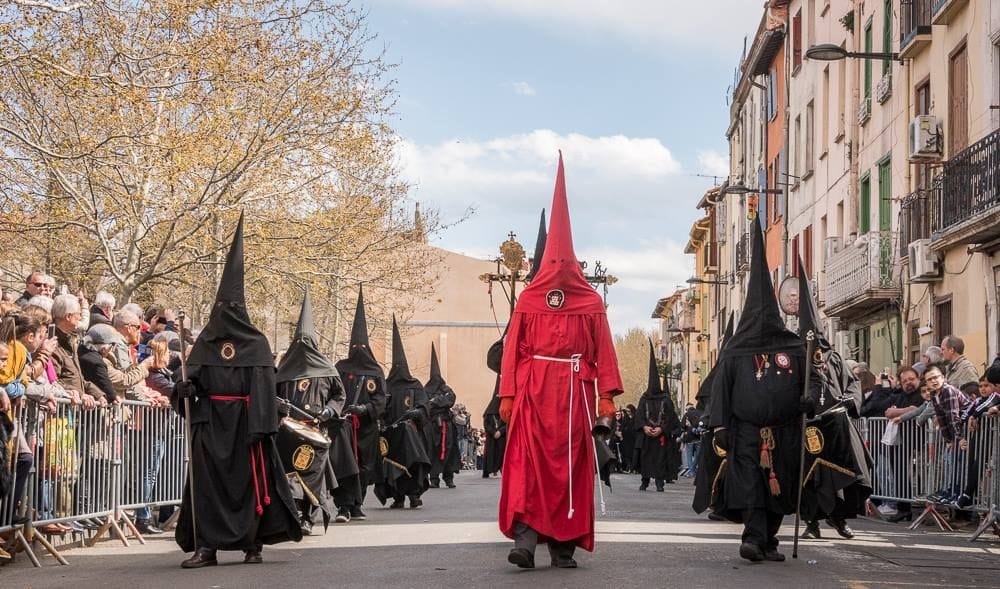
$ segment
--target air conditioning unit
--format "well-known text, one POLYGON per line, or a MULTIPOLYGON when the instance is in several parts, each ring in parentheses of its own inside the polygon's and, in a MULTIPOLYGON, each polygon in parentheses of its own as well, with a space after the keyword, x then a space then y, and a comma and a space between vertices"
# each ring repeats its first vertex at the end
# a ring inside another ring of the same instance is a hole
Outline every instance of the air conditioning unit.
POLYGON ((827 262, 838 252, 842 249, 842 239, 839 237, 833 236, 835 237, 827 237, 824 244, 824 261, 827 262))
POLYGON ((911 121, 909 135, 909 160, 914 161, 939 161, 942 157, 943 140, 939 121, 937 117, 932 115, 918 115, 911 121))
POLYGON ((932 282, 940 279, 941 277, 939 258, 937 253, 931 250, 931 239, 920 239, 912 242, 908 245, 909 273, 911 282, 932 282))

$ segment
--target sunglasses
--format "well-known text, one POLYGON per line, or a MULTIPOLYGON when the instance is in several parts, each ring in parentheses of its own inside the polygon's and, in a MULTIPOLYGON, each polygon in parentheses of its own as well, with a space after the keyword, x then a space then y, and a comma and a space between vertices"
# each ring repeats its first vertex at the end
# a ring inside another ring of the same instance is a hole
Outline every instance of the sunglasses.
POLYGON ((43 288, 54 289, 56 285, 52 284, 37 282, 30 283, 37 288, 43 288))

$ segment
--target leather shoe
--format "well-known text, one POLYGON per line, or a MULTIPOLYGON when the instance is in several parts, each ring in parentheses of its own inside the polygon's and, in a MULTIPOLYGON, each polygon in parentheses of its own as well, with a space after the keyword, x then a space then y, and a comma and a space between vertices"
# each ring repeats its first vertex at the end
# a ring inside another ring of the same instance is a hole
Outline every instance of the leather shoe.
POLYGON ((435 489, 440 487, 440 481, 436 479, 431 479, 429 482, 429 487, 431 488, 435 488, 435 489))
POLYGON ((402 499, 394 499, 392 503, 389 507, 391 509, 403 509, 405 506, 405 501, 402 499))
POLYGON ((752 562, 760 562, 765 559, 765 555, 763 551, 758 545, 745 542, 740 545, 739 553, 741 557, 752 562))
POLYGON ((785 555, 777 551, 777 549, 769 549, 764 551, 763 555, 765 560, 773 562, 785 562, 785 555))
POLYGON ((359 506, 354 506, 350 508, 350 515, 352 520, 356 520, 361 521, 366 520, 366 515, 359 506))
POLYGON ((416 509, 421 508, 423 504, 422 500, 418 497, 411 497, 410 500, 410 508, 412 509, 416 509))
POLYGON ((648 489, 649 483, 647 482, 643 482, 640 484, 639 491, 645 491, 648 489))
POLYGON ((557 568, 577 568, 577 562, 572 557, 564 556, 559 556, 557 557, 553 557, 551 561, 551 566, 557 568))
POLYGON ((818 521, 811 522, 807 522, 805 529, 802 534, 800 538, 809 539, 821 539, 821 534, 819 526, 818 521))
POLYGON ((826 520, 827 525, 834 527, 840 536, 846 539, 851 539, 854 537, 854 533, 847 523, 845 519, 835 519, 831 518, 826 520))
POLYGON ((262 553, 260 549, 255 549, 251 550, 244 550, 245 555, 243 563, 247 564, 259 564, 263 562, 262 557, 262 553))
POLYGON ((508 555, 508 562, 524 569, 532 569, 535 567, 534 560, 534 556, 532 552, 523 548, 513 548, 508 555))
POLYGON ((182 562, 181 567, 187 569, 200 568, 208 566, 214 566, 218 564, 216 557, 216 550, 205 548, 200 548, 195 551, 193 556, 182 562))
POLYGON ((136 520, 135 525, 136 529, 141 533, 145 535, 155 535, 163 533, 163 530, 155 526, 150 520, 142 519, 136 520))

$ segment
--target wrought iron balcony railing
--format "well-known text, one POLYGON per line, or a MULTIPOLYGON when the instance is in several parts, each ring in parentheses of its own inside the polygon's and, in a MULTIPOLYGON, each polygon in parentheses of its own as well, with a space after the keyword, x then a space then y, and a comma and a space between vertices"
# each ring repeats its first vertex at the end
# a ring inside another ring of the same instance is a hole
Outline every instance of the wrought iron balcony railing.
POLYGON ((827 315, 834 317, 848 317, 860 315, 879 306, 887 300, 897 297, 900 293, 895 264, 895 233, 888 231, 874 231, 864 235, 860 245, 849 245, 831 257, 827 265, 825 306, 827 315))
POLYGON ((1000 129, 985 137, 952 157, 944 163, 943 167, 940 203, 933 228, 935 232, 943 235, 964 228, 971 224, 983 224, 982 231, 971 232, 962 242, 975 242, 991 231, 995 225, 992 213, 1000 213, 1000 129))

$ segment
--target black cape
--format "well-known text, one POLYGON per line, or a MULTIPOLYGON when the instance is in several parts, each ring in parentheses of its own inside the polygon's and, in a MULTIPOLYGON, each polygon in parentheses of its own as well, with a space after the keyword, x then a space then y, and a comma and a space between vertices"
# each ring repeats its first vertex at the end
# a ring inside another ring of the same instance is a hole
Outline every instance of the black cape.
MULTIPOLYGON (((695 479, 695 491, 692 506, 696 513, 702 513, 712 505, 716 505, 724 480, 725 452, 715 445, 714 434, 709 428, 701 437, 700 451, 698 455, 698 467, 695 479)), ((702 411, 701 423, 703 428, 707 428, 711 409, 711 392, 715 379, 717 364, 711 369, 702 382, 697 395, 697 408, 702 411)), ((730 313, 724 335, 720 345, 720 353, 734 332, 734 314, 730 313)))
POLYGON ((424 387, 427 397, 428 418, 425 423, 424 430, 429 456, 432 461, 429 475, 433 479, 444 475, 449 479, 451 474, 458 473, 462 467, 456 428, 451 411, 456 401, 456 396, 453 390, 445 381, 442 375, 436 350, 432 343, 430 377, 424 387))
POLYGON ((507 424, 500 419, 500 399, 499 395, 500 373, 502 362, 503 344, 504 340, 502 335, 500 340, 493 343, 487 353, 487 366, 498 375, 497 376, 491 400, 484 411, 483 418, 485 437, 483 452, 483 472, 484 478, 501 471, 506 442, 507 430, 507 424))
MULTIPOLYGON (((246 550, 289 540, 300 541, 302 535, 291 493, 275 444, 278 422, 275 375, 271 351, 266 339, 254 328, 246 311, 243 289, 243 220, 241 216, 228 257, 209 323, 196 342, 188 361, 188 378, 196 390, 189 413, 192 452, 190 466, 192 476, 186 485, 175 535, 178 544, 186 553, 200 547, 228 550, 246 550), (192 527, 193 515, 197 516, 197 542, 192 527), (194 481, 194 506, 190 485, 194 481)), ((180 404, 175 398, 175 408, 180 409, 180 404)))
POLYGON ((633 424, 635 434, 641 438, 639 461, 641 477, 672 481, 676 480, 680 464, 680 454, 676 439, 680 431, 680 424, 673 401, 661 386, 651 341, 649 347, 649 375, 647 389, 640 398, 633 424), (660 428, 662 433, 652 438, 644 433, 645 426, 660 428))
POLYGON ((386 382, 388 386, 388 401, 384 418, 386 425, 383 435, 387 449, 383 459, 383 478, 374 488, 375 496, 384 504, 389 498, 400 499, 405 496, 413 497, 421 495, 429 486, 427 477, 431 464, 423 433, 423 428, 427 413, 427 396, 423 384, 411 375, 405 355, 397 323, 393 317, 393 343, 392 366, 386 382), (414 408, 424 408, 422 416, 415 419, 403 419, 405 413, 414 408))

